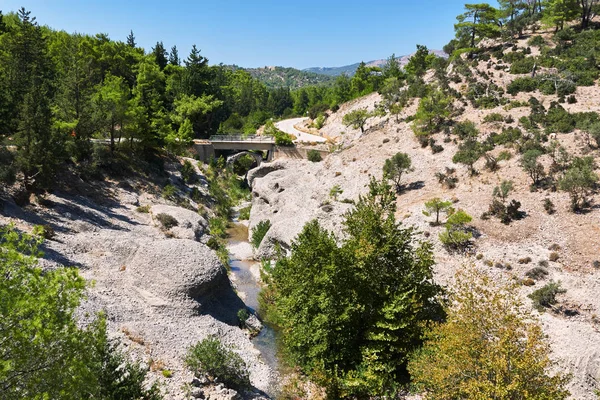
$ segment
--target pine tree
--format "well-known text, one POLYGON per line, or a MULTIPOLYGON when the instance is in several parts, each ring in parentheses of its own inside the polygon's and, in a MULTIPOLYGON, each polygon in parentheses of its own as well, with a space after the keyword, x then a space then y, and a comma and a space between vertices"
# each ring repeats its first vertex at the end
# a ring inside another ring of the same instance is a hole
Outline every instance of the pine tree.
POLYGON ((127 37, 126 42, 129 47, 134 48, 136 47, 136 43, 134 34, 132 30, 131 30, 129 35, 127 37))
POLYGON ((155 60, 161 71, 167 66, 168 62, 167 56, 168 54, 162 42, 157 42, 155 46, 152 50, 155 60))
POLYGON ((180 65, 180 61, 178 53, 178 50, 175 44, 171 49, 171 51, 169 55, 169 64, 174 66, 178 66, 180 65))

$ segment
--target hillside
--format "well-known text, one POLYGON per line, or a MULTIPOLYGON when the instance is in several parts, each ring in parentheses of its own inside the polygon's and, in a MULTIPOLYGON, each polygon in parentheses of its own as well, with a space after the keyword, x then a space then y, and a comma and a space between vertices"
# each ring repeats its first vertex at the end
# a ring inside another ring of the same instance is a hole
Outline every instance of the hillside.
MULTIPOLYGON (((360 62, 340 67, 313 67, 302 70, 304 71, 335 77, 344 74, 349 76, 353 76, 360 64, 360 62)), ((381 67, 386 63, 387 59, 378 59, 366 63, 366 67, 381 67)), ((409 60, 414 54, 405 55, 397 57, 399 66, 403 67, 407 64, 409 60)), ((430 53, 440 57, 447 58, 448 56, 446 53, 440 50, 430 50, 430 53)))
POLYGON ((261 82, 269 88, 289 87, 291 89, 296 89, 309 86, 320 85, 327 85, 332 83, 335 79, 325 74, 321 74, 309 71, 303 71, 293 68, 274 66, 276 67, 248 68, 241 68, 237 66, 231 66, 232 70, 242 69, 248 72, 254 78, 261 82))
POLYGON ((596 35, 571 33, 568 44, 555 39, 549 30, 526 35, 510 46, 498 41, 487 41, 477 60, 470 60, 464 55, 449 63, 447 82, 431 71, 423 77, 432 92, 442 90, 450 94, 450 113, 438 110, 441 126, 415 136, 419 122, 414 122, 417 111, 424 113, 424 100, 417 98, 408 101, 397 120, 391 116, 369 118, 363 133, 342 123, 343 117, 356 109, 372 111, 386 100, 375 93, 342 105, 338 111, 330 114, 320 133, 339 149, 320 163, 283 159, 264 171, 254 172, 251 228, 260 220, 269 219, 273 225, 258 253, 263 257, 274 254, 273 242, 287 247, 300 232, 304 224, 314 219, 337 236, 343 236, 342 217, 365 191, 371 177, 381 179, 384 162, 398 152, 409 154, 414 170, 404 177, 405 187, 398 195, 396 217, 405 226, 414 226, 422 239, 430 241, 434 246, 436 282, 452 287, 455 272, 467 265, 474 265, 500 282, 519 282, 522 299, 540 321, 560 370, 574 375, 568 386, 572 399, 593 400, 599 385, 597 377, 600 372, 600 338, 598 319, 600 301, 596 295, 600 289, 600 235, 597 185, 592 184, 586 195, 588 204, 574 213, 573 198, 560 182, 568 173, 570 160, 586 158, 593 160, 593 174, 600 173, 600 136, 581 120, 597 120, 600 110, 596 68, 578 71, 580 78, 558 93, 542 85, 552 73, 560 83, 561 70, 545 67, 544 54, 553 54, 555 65, 569 66, 568 60, 596 44, 596 35), (424 203, 436 197, 452 201, 454 208, 463 210, 473 217, 470 230, 475 233, 467 251, 450 251, 438 237, 445 227, 431 225, 431 218, 423 215, 424 203), (513 186, 507 198, 518 201, 522 216, 505 223, 489 213, 495 198, 494 189, 509 180, 513 186), (565 292, 557 294, 556 303, 536 310, 527 296, 558 281, 565 292), (533 185, 531 175, 523 166, 524 155, 532 149, 539 151, 537 161, 544 177, 533 185), (457 162, 456 154, 474 141, 481 145, 471 172, 469 166, 457 162), (538 80, 529 81, 534 63, 538 63, 538 80), (449 186, 442 178, 450 171, 456 182, 449 186), (336 201, 330 194, 334 186, 341 195, 336 201), (526 94, 519 91, 525 81, 529 82, 526 94), (590 83, 582 78, 588 73, 594 77, 590 83), (564 157, 566 165, 559 168, 560 157, 564 157))

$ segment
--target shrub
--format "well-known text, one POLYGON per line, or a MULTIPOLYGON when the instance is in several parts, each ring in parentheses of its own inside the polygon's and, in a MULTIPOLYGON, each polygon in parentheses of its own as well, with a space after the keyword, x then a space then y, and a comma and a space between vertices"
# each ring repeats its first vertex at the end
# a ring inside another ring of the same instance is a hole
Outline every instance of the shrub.
POLYGON ((457 212, 448 217, 446 224, 446 230, 439 234, 439 239, 446 248, 450 250, 463 250, 468 246, 472 238, 472 233, 467 230, 466 225, 472 221, 472 217, 462 210, 458 210, 457 212))
POLYGON ((271 226, 270 220, 263 220, 258 223, 254 228, 252 232, 251 243, 254 248, 258 249, 263 239, 267 233, 271 226))
POLYGON ((513 74, 526 74, 531 72, 532 71, 535 64, 535 59, 531 57, 528 57, 523 59, 514 61, 511 65, 510 72, 513 74))
POLYGON ((503 145, 515 143, 522 137, 522 132, 519 128, 513 127, 509 127, 502 130, 501 134, 492 134, 491 136, 494 144, 499 145, 503 145))
POLYGON ((544 201, 543 205, 546 212, 551 215, 555 213, 556 211, 554 204, 549 198, 546 198, 544 201))
POLYGON ((293 146, 293 141, 292 136, 286 133, 279 131, 277 131, 274 136, 275 138, 275 144, 278 146, 293 146))
POLYGON ((244 389, 250 387, 249 375, 246 364, 240 356, 224 345, 216 338, 206 338, 189 349, 185 359, 186 365, 193 371, 195 375, 207 375, 212 381, 217 381, 235 389, 244 389))
POLYGON ((539 47, 545 45, 545 41, 543 37, 539 35, 534 35, 536 36, 532 36, 527 42, 529 46, 535 46, 539 47))
POLYGON ((507 93, 514 95, 518 94, 520 92, 532 92, 538 89, 538 82, 535 78, 525 77, 517 78, 510 83, 507 88, 507 93))
POLYGON ((142 213, 149 213, 151 208, 150 205, 146 205, 142 206, 138 206, 136 209, 137 212, 142 213))
POLYGON ((171 378, 173 374, 170 370, 166 369, 163 369, 162 371, 162 375, 166 378, 171 378))
POLYGON ((512 158, 512 154, 511 152, 507 150, 504 150, 500 152, 497 158, 498 161, 507 161, 511 159, 512 158))
POLYGON ((162 197, 168 200, 174 201, 176 197, 176 187, 171 184, 167 184, 163 189, 162 193, 162 197))
POLYGON ((486 115, 482 122, 486 123, 502 122, 504 121, 504 117, 499 113, 493 113, 486 115))
POLYGON ((548 272, 546 268, 538 266, 533 268, 527 272, 526 271, 526 276, 532 279, 539 280, 545 278, 548 274, 548 272))
POLYGON ((320 152, 316 150, 312 149, 307 151, 307 159, 312 162, 318 162, 322 161, 322 157, 320 152))
POLYGON ((160 213, 155 216, 155 217, 161 224, 164 229, 168 230, 176 226, 178 226, 178 221, 172 216, 168 214, 164 213, 160 213))
POLYGON ((250 217, 251 207, 250 205, 239 210, 239 220, 249 220, 250 217))
POLYGON ((549 260, 553 262, 557 262, 560 257, 560 255, 556 252, 551 252, 549 256, 549 260))
POLYGON ((52 226, 45 224, 47 225, 35 225, 33 228, 33 232, 32 230, 33 235, 41 237, 47 240, 51 240, 55 236, 55 232, 52 226))
POLYGON ((324 126, 325 122, 325 116, 322 114, 320 114, 316 119, 314 123, 314 127, 318 129, 320 129, 324 126))
POLYGON ((457 123, 453 128, 452 133, 456 135, 463 140, 476 138, 479 134, 479 131, 476 126, 472 121, 466 121, 457 123))
POLYGON ((558 294, 565 293, 567 290, 560 288, 560 282, 550 282, 543 287, 535 291, 528 296, 530 298, 533 300, 533 304, 536 309, 541 312, 546 308, 550 307, 557 303, 556 297, 558 294))
POLYGON ((244 327, 246 321, 247 321, 250 316, 250 314, 246 308, 242 308, 238 310, 237 315, 239 321, 240 327, 244 327))
POLYGON ((556 243, 555 243, 551 245, 550 245, 548 249, 548 250, 553 251, 557 251, 561 250, 561 246, 556 243))
POLYGON ((519 264, 529 264, 532 260, 532 258, 530 257, 523 257, 525 258, 520 258, 518 261, 519 264))
POLYGON ((185 160, 180 170, 182 177, 183 180, 187 183, 191 183, 195 180, 196 176, 196 171, 193 165, 189 160, 185 160))
POLYGON ((547 260, 541 260, 538 262, 538 266, 546 268, 550 265, 549 264, 547 260))

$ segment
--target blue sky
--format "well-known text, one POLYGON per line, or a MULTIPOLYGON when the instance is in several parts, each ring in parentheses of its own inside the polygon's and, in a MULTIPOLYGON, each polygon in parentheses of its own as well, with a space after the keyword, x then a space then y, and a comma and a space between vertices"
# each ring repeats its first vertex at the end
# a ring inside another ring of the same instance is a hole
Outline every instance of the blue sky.
POLYGON ((1 0, 0 8, 5 14, 24 6, 43 24, 59 30, 93 34, 107 32, 112 39, 124 41, 130 30, 134 31, 138 45, 149 51, 157 41, 162 41, 167 49, 176 44, 181 58, 185 58, 194 43, 212 63, 236 64, 245 67, 278 65, 305 68, 315 66, 340 66, 356 62, 384 58, 392 54, 401 55, 412 53, 416 44, 423 44, 432 49, 441 49, 453 36, 455 17, 463 11, 464 0, 345 0, 306 0, 302 1, 276 0, 161 0, 1 0))

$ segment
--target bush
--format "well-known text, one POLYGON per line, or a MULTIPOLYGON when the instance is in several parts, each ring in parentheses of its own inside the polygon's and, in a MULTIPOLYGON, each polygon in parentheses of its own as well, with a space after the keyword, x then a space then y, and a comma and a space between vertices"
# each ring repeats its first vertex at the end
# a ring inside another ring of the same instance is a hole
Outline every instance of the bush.
POLYGON ((160 213, 155 216, 155 217, 161 224, 164 229, 168 230, 174 227, 178 226, 178 221, 172 216, 168 214, 164 213, 160 213))
POLYGON ((525 257, 518 260, 519 265, 520 264, 527 264, 531 263, 532 259, 531 257, 525 257))
POLYGON ((514 61, 511 65, 510 72, 513 74, 525 74, 530 73, 533 69, 536 60, 532 57, 528 57, 523 59, 514 61))
POLYGON ((251 210, 251 206, 247 206, 239 210, 239 220, 249 220, 251 210))
POLYGON ((549 198, 546 198, 543 203, 545 211, 549 214, 551 215, 555 213, 556 211, 554 204, 549 198))
POLYGON ((529 46, 535 46, 539 47, 545 45, 545 41, 543 37, 539 35, 535 35, 537 36, 532 36, 527 42, 529 46))
POLYGON ((254 228, 252 232, 251 243, 254 248, 258 249, 263 239, 267 233, 271 226, 270 220, 263 220, 258 223, 254 228))
POLYGON ((500 152, 497 158, 498 161, 507 161, 511 159, 512 158, 512 154, 510 151, 504 150, 500 152))
POLYGON ((162 193, 162 197, 168 200, 174 201, 176 197, 176 187, 171 184, 167 184, 163 189, 162 193))
POLYGON ((322 157, 320 152, 316 150, 312 149, 307 151, 307 159, 312 162, 318 162, 322 161, 322 157))
POLYGON ((149 213, 151 208, 150 205, 146 205, 142 206, 138 206, 136 209, 137 212, 142 213, 149 213))
POLYGON ((36 236, 43 238, 47 240, 51 240, 55 235, 55 232, 53 228, 49 225, 35 225, 33 228, 32 233, 35 237, 36 236))
POLYGON ((209 379, 222 383, 234 389, 245 389, 250 387, 249 375, 246 364, 240 356, 224 345, 216 338, 206 338, 189 349, 185 361, 186 365, 193 371, 195 375, 207 375, 209 379))
POLYGON ((516 143, 522 136, 522 131, 518 128, 513 127, 509 127, 502 130, 502 133, 498 134, 492 134, 491 136, 494 144, 499 145, 504 145, 516 143))
POLYGON ((539 85, 538 81, 534 78, 526 77, 517 78, 510 83, 507 88, 507 93, 514 95, 518 94, 520 92, 532 92, 538 89, 538 85, 539 85))
POLYGON ((530 298, 533 300, 533 304, 536 309, 541 312, 545 309, 548 308, 557 303, 556 297, 558 294, 565 293, 567 290, 560 288, 560 282, 550 282, 543 287, 535 291, 528 296, 530 298))
POLYGON ((196 172, 194 167, 192 163, 188 160, 185 160, 183 165, 182 166, 180 171, 183 179, 186 183, 191 183, 195 180, 196 176, 196 172))
POLYGON ((548 272, 546 268, 539 266, 533 268, 527 272, 526 271, 526 276, 532 279, 539 280, 545 278, 548 274, 548 272))
POLYGON ((549 256, 549 260, 553 262, 557 262, 560 257, 560 255, 556 252, 551 252, 549 256))
POLYGON ((469 139, 473 139, 479 136, 479 131, 476 126, 472 121, 466 121, 457 123, 453 128, 452 133, 458 136, 459 138, 464 140, 469 139))
POLYGON ((486 115, 483 120, 484 123, 491 123, 498 122, 502 122, 504 121, 504 117, 499 113, 493 113, 486 115))

